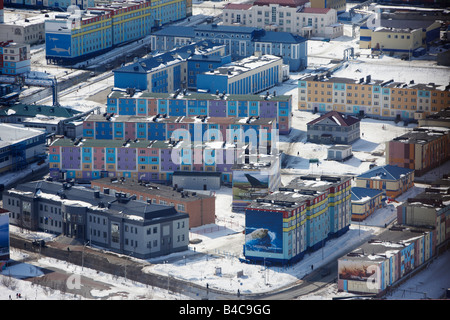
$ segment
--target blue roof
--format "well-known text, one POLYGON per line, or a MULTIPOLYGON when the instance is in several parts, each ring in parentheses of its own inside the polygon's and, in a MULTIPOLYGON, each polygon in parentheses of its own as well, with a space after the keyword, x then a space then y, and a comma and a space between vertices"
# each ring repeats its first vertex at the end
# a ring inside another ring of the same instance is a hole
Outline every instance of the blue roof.
POLYGON ((401 175, 405 175, 410 173, 414 171, 413 169, 409 169, 391 165, 384 165, 386 166, 379 167, 375 167, 372 169, 358 176, 358 177, 365 178, 374 178, 378 176, 383 180, 399 180, 401 177, 401 175))
POLYGON ((152 33, 153 35, 168 36, 180 36, 193 38, 195 35, 194 29, 193 27, 181 26, 167 26, 169 27, 162 28, 162 29, 152 33))
POLYGON ((307 41, 307 39, 303 37, 292 34, 293 33, 285 32, 267 31, 262 35, 258 37, 258 41, 266 42, 291 43, 298 43, 307 41))
POLYGON ((356 201, 360 200, 365 197, 375 198, 376 196, 382 194, 382 190, 373 189, 357 187, 352 187, 351 190, 351 201, 356 201))
POLYGON ((260 28, 252 27, 231 26, 227 26, 210 24, 208 25, 200 25, 195 27, 194 30, 197 31, 209 31, 209 32, 213 31, 220 32, 241 33, 253 33, 256 31, 263 32, 264 30, 260 28))
MULTIPOLYGON (((127 65, 113 70, 113 72, 136 73, 147 73, 158 67, 162 64, 166 64, 173 61, 177 59, 181 62, 189 58, 190 57, 195 56, 197 60, 204 56, 195 54, 195 48, 201 46, 205 49, 223 45, 221 44, 216 44, 209 40, 203 40, 198 42, 183 46, 161 54, 127 65), (174 57, 175 53, 177 55, 174 57)), ((208 56, 203 59, 208 60, 208 56)))

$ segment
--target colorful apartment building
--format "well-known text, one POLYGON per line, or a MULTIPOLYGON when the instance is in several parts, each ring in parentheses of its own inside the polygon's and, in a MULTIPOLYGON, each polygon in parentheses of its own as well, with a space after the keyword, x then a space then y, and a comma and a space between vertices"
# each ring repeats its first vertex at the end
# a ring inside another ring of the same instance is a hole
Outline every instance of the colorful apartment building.
POLYGON ((118 179, 104 178, 91 181, 91 189, 98 190, 104 194, 114 196, 119 193, 125 193, 127 197, 135 196, 136 200, 145 201, 154 204, 173 206, 177 212, 186 213, 189 215, 189 228, 192 228, 208 224, 215 223, 215 196, 206 195, 195 192, 190 192, 159 184, 153 184, 140 181, 136 181, 131 179, 118 179))
POLYGON ((150 34, 153 28, 178 20, 185 18, 188 11, 187 6, 189 2, 185 0, 163 1, 142 1, 114 2, 94 7, 90 7, 88 11, 63 13, 56 15, 54 19, 46 20, 45 25, 46 58, 49 62, 60 63, 74 63, 99 54, 119 45, 142 38, 150 34))
POLYGON ((414 170, 412 169, 404 168, 392 165, 384 165, 386 166, 375 167, 366 172, 355 177, 355 181, 356 187, 379 190, 383 192, 383 197, 395 198, 414 186, 414 170))
POLYGON ((440 246, 450 239, 450 183, 449 183, 448 174, 446 178, 448 184, 436 186, 434 181, 431 187, 427 188, 424 192, 417 195, 412 198, 408 198, 407 200, 397 207, 397 223, 408 226, 421 227, 427 226, 436 230, 433 234, 436 246, 440 246))
POLYGON ((418 127, 407 133, 386 142, 386 161, 388 164, 415 170, 415 176, 421 176, 428 171, 444 163, 450 159, 450 128, 428 127, 418 127))
POLYGON ((4 42, 0 42, 0 74, 13 76, 29 72, 31 69, 31 63, 30 46, 27 44, 21 44, 15 43, 11 41, 4 42))
POLYGON ((174 141, 184 140, 189 141, 207 142, 210 141, 222 141, 235 142, 248 140, 248 142, 270 148, 271 144, 272 134, 276 135, 276 119, 261 118, 253 117, 242 118, 228 117, 212 117, 200 116, 194 117, 157 115, 148 117, 136 116, 118 116, 105 113, 101 115, 94 114, 87 117, 83 122, 83 138, 88 139, 125 140, 129 139, 132 140, 139 139, 164 141, 170 139, 174 141))
POLYGON ((114 74, 114 86, 117 88, 132 88, 160 93, 171 93, 177 90, 186 88, 197 89, 197 75, 223 65, 231 62, 231 55, 225 55, 225 46, 216 44, 208 40, 204 40, 195 43, 186 45, 139 61, 113 70, 114 74))
POLYGON ((292 96, 288 95, 277 95, 275 91, 271 94, 259 95, 238 95, 222 94, 221 92, 211 93, 197 93, 179 94, 140 92, 132 94, 126 92, 126 90, 114 90, 108 95, 106 112, 119 115, 154 116, 159 115, 191 117, 196 116, 219 117, 238 117, 242 118, 251 117, 256 117, 273 119, 276 118, 279 134, 288 134, 291 128, 292 96))
POLYGON ((283 32, 267 31, 261 28, 250 27, 228 26, 213 24, 199 25, 194 27, 170 26, 152 33, 151 38, 151 46, 153 50, 163 51, 167 51, 190 42, 194 42, 202 40, 211 40, 218 44, 225 44, 227 49, 226 54, 230 54, 233 61, 245 58, 255 54, 255 52, 261 52, 261 54, 268 54, 282 57, 284 64, 288 65, 290 71, 301 71, 307 67, 307 47, 306 43, 307 39, 289 32, 283 32))
MULTIPOLYGON (((262 0, 258 0, 254 2, 242 4, 234 3, 230 3, 225 6, 222 13, 222 21, 223 25, 234 26, 241 26, 262 28, 269 31, 290 32, 306 38, 315 37, 335 38, 343 35, 343 25, 337 22, 337 11, 333 8, 322 5, 312 6, 307 6, 308 1, 304 0, 295 0, 291 1, 281 0, 272 1, 262 0)), ((345 0, 344 1, 344 12, 345 10, 345 0)))
POLYGON ((323 176, 310 175, 296 178, 287 185, 268 195, 255 200, 245 210, 246 223, 244 253, 246 261, 262 263, 264 261, 276 264, 287 264, 301 260, 307 252, 312 252, 324 246, 326 241, 332 238, 340 236, 348 230, 351 222, 351 215, 350 202, 351 178, 343 176, 323 176))
POLYGON ((49 8, 56 9, 54 8, 62 9, 66 9, 71 6, 76 6, 82 10, 91 7, 95 6, 95 0, 4 0, 4 3, 12 7, 20 7, 40 9, 45 8, 49 8))
POLYGON ((377 189, 373 189, 357 187, 353 187, 351 190, 352 219, 352 221, 362 221, 371 215, 376 210, 382 207, 382 202, 383 194, 381 190, 377 189))
POLYGON ((389 288, 397 284, 426 263, 436 254, 436 245, 434 239, 435 230, 405 227, 399 226, 395 226, 390 229, 380 234, 358 248, 338 259, 338 291, 365 294, 371 294, 375 296, 381 296, 388 291, 389 288))
POLYGON ((326 113, 333 110, 344 113, 385 119, 404 120, 416 120, 446 108, 450 103, 450 85, 444 88, 433 83, 425 84, 415 84, 413 79, 408 83, 390 81, 373 80, 370 75, 364 78, 357 80, 349 78, 320 76, 305 76, 298 81, 298 110, 326 113))
POLYGON ((74 179, 78 181, 89 182, 98 178, 112 177, 130 179, 167 184, 171 183, 173 171, 191 171, 222 172, 222 182, 227 183, 232 181, 232 167, 240 156, 248 151, 249 146, 240 143, 232 144, 221 141, 203 142, 197 143, 185 141, 176 141, 168 140, 164 141, 139 139, 133 140, 83 139, 55 139, 49 147, 49 157, 50 177, 57 179, 74 179))

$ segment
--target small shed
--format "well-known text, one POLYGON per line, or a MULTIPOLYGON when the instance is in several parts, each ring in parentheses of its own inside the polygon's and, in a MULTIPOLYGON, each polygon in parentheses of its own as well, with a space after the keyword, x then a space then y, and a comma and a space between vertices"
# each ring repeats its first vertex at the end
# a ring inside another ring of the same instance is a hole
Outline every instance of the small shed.
POLYGON ((352 155, 352 146, 350 145, 333 145, 335 146, 331 146, 328 150, 327 156, 327 160, 345 161, 345 160, 349 159, 352 155))
POLYGON ((185 171, 174 171, 172 178, 172 186, 176 188, 190 189, 197 190, 216 190, 220 189, 221 183, 221 172, 207 172, 185 171))

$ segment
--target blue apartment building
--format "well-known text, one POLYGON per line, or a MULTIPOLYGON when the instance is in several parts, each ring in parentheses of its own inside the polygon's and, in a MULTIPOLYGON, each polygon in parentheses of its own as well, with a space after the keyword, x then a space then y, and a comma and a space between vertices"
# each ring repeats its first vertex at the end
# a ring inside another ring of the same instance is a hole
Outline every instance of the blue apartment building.
POLYGON ((164 51, 170 50, 176 47, 195 41, 207 39, 227 46, 227 53, 231 55, 232 60, 242 59, 258 52, 279 56, 283 58, 283 63, 289 65, 290 71, 299 71, 305 69, 307 65, 307 39, 288 32, 281 32, 267 31, 263 29, 250 27, 244 27, 224 26, 213 24, 193 27, 171 26, 166 27, 153 33, 151 37, 151 46, 153 50, 164 51))
POLYGON ((140 39, 150 34, 152 30, 170 22, 179 20, 188 17, 188 7, 192 3, 187 0, 174 0, 169 2, 161 0, 155 1, 141 1, 113 2, 89 8, 81 13, 63 13, 55 15, 54 19, 45 20, 46 54, 47 62, 62 64, 76 63, 105 52, 119 45, 140 39))
POLYGON ((128 65, 114 70, 114 87, 123 89, 132 88, 157 93, 168 93, 173 92, 179 89, 196 88, 197 82, 197 75, 202 72, 213 69, 224 64, 231 62, 231 55, 225 55, 225 46, 216 44, 211 41, 199 41, 199 42, 180 47, 128 65))

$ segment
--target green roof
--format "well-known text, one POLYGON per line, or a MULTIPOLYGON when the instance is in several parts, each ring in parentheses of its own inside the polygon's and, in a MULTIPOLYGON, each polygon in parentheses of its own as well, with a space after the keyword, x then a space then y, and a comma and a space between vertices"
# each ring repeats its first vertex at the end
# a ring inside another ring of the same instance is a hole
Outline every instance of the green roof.
POLYGON ((40 105, 35 105, 17 104, 10 107, 0 109, 0 116, 14 115, 18 116, 29 117, 34 117, 39 114, 40 115, 64 118, 70 118, 82 112, 76 110, 64 107, 60 107, 40 105))

